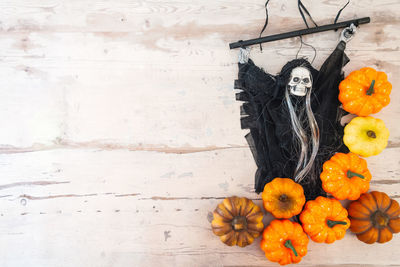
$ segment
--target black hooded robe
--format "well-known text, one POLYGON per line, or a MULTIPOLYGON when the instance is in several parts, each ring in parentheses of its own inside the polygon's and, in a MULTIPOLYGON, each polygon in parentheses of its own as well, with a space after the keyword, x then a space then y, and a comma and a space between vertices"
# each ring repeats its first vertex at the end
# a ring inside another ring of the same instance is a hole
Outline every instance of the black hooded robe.
MULTIPOLYGON (((349 152, 343 143, 343 127, 339 122, 344 113, 340 106, 338 98, 339 91, 338 86, 344 77, 342 69, 349 60, 344 51, 347 43, 341 41, 336 48, 323 64, 319 71, 313 68, 309 62, 304 59, 296 59, 289 62, 283 67, 279 75, 274 76, 257 67, 250 58, 247 63, 239 64, 238 80, 235 81, 235 89, 241 90, 236 96, 237 100, 244 101, 241 107, 241 128, 251 130, 246 136, 257 166, 255 177, 255 190, 258 194, 263 191, 265 184, 269 182, 276 177, 293 178, 299 155, 291 125, 290 118, 284 96, 290 77, 291 70, 299 66, 307 67, 313 78, 313 83, 311 99, 311 106, 320 131, 320 145, 312 170, 319 178, 312 180, 309 173, 301 183, 304 189, 307 200, 314 199, 318 196, 326 194, 322 188, 319 176, 322 170, 322 164, 337 152, 349 152)), ((294 101, 299 106, 305 97, 295 97, 294 101)))

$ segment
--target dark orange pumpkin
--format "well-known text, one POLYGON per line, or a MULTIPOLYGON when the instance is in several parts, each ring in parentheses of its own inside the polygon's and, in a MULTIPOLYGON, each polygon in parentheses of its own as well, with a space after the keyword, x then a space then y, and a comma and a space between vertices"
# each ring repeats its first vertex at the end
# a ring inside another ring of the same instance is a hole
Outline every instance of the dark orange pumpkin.
POLYGON ((389 196, 383 192, 373 191, 373 192, 362 194, 360 198, 349 205, 348 211, 351 223, 350 230, 357 235, 357 238, 361 241, 370 244, 377 242, 382 243, 389 242, 392 238, 394 233, 400 232, 400 208, 397 201, 389 198, 389 196))

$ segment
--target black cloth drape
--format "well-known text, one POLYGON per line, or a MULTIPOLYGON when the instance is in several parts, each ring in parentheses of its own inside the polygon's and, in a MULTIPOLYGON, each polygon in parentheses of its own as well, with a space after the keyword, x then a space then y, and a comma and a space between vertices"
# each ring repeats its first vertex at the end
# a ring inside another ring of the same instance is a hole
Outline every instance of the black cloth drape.
MULTIPOLYGON (((257 193, 262 192, 265 185, 276 177, 294 178, 294 173, 298 160, 298 151, 291 126, 290 118, 284 95, 291 72, 295 67, 302 66, 310 70, 313 80, 311 104, 320 132, 320 147, 312 171, 301 183, 305 191, 307 200, 312 199, 325 194, 321 186, 319 175, 322 170, 322 164, 336 152, 349 152, 343 144, 343 126, 339 123, 344 112, 340 107, 338 86, 344 77, 342 68, 349 60, 344 52, 346 44, 341 41, 319 70, 314 69, 306 59, 296 59, 286 63, 278 75, 273 75, 256 66, 251 59, 245 64, 239 63, 238 78, 235 82, 235 88, 241 90, 236 96, 237 100, 244 102, 241 107, 241 128, 250 130, 246 137, 257 166, 255 177, 255 189, 257 193), (313 173, 319 179, 310 179, 313 173)), ((291 96, 296 108, 300 109, 304 104, 304 97, 291 96)))

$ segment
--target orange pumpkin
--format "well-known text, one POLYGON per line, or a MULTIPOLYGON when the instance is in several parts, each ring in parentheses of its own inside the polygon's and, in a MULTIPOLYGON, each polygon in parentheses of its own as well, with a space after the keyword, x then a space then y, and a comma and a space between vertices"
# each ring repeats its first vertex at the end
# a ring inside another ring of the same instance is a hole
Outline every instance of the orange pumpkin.
POLYGON ((247 246, 253 242, 255 238, 259 236, 263 230, 264 226, 262 222, 263 214, 259 206, 258 206, 252 201, 243 197, 241 198, 235 196, 226 198, 218 205, 213 214, 212 229, 214 233, 220 237, 221 241, 230 246, 237 245, 241 247, 247 246))
POLYGON ((314 242, 323 243, 321 242, 329 243, 333 243, 334 241, 342 239, 350 225, 350 221, 347 216, 348 216, 347 210, 342 207, 341 203, 337 200, 320 196, 315 199, 307 202, 303 211, 300 216, 304 231, 307 233, 314 242))
POLYGON ((268 227, 266 227, 263 233, 263 238, 260 245, 261 249, 265 252, 265 255, 270 261, 277 262, 282 265, 300 262, 303 256, 307 255, 307 247, 309 240, 307 236, 304 232, 300 224, 287 220, 273 220, 268 227))
POLYGON ((388 195, 382 192, 375 191, 363 194, 358 200, 354 201, 349 205, 348 210, 351 222, 350 230, 357 235, 357 238, 361 241, 370 244, 377 242, 382 243, 389 242, 392 238, 394 233, 400 232, 400 209, 399 204, 395 199, 390 199, 388 195))
POLYGON ((367 192, 369 188, 369 183, 371 179, 371 174, 368 169, 366 161, 355 154, 351 152, 347 154, 341 153, 337 153, 323 164, 323 171, 320 175, 323 189, 328 193, 332 194, 336 198, 341 200, 346 199, 355 200, 359 198, 361 194, 367 192))
POLYGON ((301 185, 288 178, 276 178, 265 185, 262 195, 263 203, 265 210, 273 214, 276 218, 289 218, 299 214, 301 211, 305 202, 305 198, 303 189, 301 185))
POLYGON ((356 114, 359 116, 367 116, 373 113, 377 113, 384 107, 390 103, 390 95, 392 87, 391 83, 387 81, 387 75, 383 72, 379 72, 372 68, 367 67, 352 72, 340 83, 339 88, 340 92, 339 95, 339 99, 343 105, 343 109, 351 113, 356 114))

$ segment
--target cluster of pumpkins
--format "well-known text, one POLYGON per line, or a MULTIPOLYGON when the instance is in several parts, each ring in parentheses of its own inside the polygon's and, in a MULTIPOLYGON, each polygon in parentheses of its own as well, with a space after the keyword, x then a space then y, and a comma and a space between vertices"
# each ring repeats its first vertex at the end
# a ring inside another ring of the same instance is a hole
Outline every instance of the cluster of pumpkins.
POLYGON ((322 243, 332 243, 343 238, 348 228, 357 235, 358 239, 368 244, 377 242, 382 243, 390 241, 394 233, 400 232, 400 207, 397 201, 391 198, 385 193, 375 191, 368 193, 371 174, 368 169, 366 160, 359 156, 367 157, 379 154, 387 145, 389 133, 383 121, 369 116, 372 113, 378 112, 391 101, 389 97, 392 88, 384 72, 379 72, 371 68, 363 68, 353 72, 341 82, 339 98, 343 105, 343 109, 359 116, 352 119, 345 127, 343 141, 351 152, 347 153, 337 153, 330 159, 323 164, 323 170, 320 176, 323 188, 331 197, 318 196, 315 200, 306 201, 303 189, 301 185, 288 178, 275 178, 265 186, 262 195, 264 209, 276 218, 265 229, 263 222, 263 211, 252 201, 243 197, 229 197, 217 206, 213 214, 212 229, 214 233, 220 237, 221 241, 230 246, 236 245, 243 247, 251 244, 262 232, 262 239, 260 246, 269 260, 282 265, 301 262, 302 257, 306 255, 309 238, 315 242, 322 243), (344 208, 338 200, 352 200, 348 208, 344 208), (294 216, 298 216, 302 224, 288 220, 294 216))

